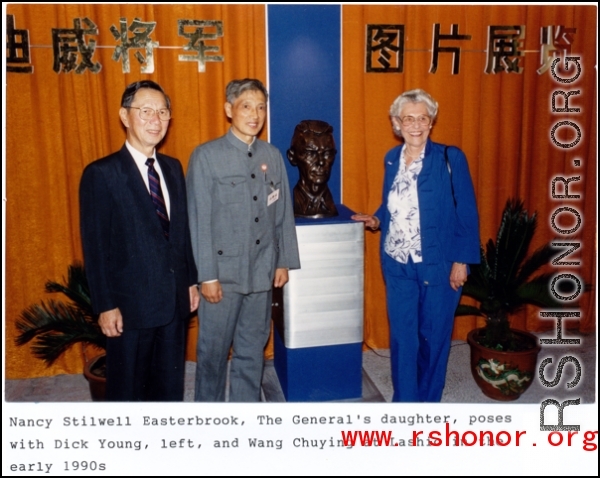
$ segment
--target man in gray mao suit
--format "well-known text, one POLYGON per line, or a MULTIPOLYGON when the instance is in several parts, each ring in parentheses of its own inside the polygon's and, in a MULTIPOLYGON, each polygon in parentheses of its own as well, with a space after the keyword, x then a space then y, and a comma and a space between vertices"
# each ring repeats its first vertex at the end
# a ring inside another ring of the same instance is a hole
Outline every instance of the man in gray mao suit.
POLYGON ((265 123, 268 94, 262 83, 256 79, 233 80, 227 85, 225 111, 231 122, 231 129, 222 137, 198 146, 191 155, 187 174, 188 208, 193 248, 203 300, 200 306, 195 401, 224 402, 228 355, 232 346, 229 400, 235 402, 254 402, 260 400, 260 387, 264 362, 264 350, 270 331, 272 286, 281 287, 288 281, 288 270, 300 268, 292 202, 286 170, 279 150, 267 143, 256 138, 265 123))

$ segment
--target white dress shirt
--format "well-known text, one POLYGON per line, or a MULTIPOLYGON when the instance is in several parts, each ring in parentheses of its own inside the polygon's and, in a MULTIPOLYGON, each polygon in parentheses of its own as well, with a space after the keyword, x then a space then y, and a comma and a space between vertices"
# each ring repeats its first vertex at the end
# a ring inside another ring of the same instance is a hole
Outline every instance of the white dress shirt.
MULTIPOLYGON (((148 157, 136 149, 126 140, 125 145, 132 156, 140 172, 149 193, 150 193, 148 174, 148 167, 146 164, 148 157)), ((170 200, 167 186, 159 163, 156 159, 156 152, 154 149, 152 156, 155 160, 154 163, 154 167, 158 174, 159 175, 161 188, 163 195, 167 212, 170 217, 170 200)))

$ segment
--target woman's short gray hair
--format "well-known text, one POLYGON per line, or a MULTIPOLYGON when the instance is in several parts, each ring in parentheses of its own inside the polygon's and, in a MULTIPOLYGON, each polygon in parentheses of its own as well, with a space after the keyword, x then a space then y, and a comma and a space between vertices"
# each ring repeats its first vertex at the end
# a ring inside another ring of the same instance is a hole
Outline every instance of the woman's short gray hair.
POLYGON ((240 80, 234 80, 229 83, 226 88, 226 101, 232 105, 238 97, 246 91, 258 91, 263 93, 265 97, 265 101, 269 100, 268 99, 268 94, 266 89, 263 84, 260 80, 256 79, 245 78, 240 80))
POLYGON ((399 116, 402 110, 407 103, 424 103, 432 122, 435 120, 438 110, 438 103, 425 91, 421 89, 414 89, 403 93, 395 99, 390 108, 390 116, 399 116))

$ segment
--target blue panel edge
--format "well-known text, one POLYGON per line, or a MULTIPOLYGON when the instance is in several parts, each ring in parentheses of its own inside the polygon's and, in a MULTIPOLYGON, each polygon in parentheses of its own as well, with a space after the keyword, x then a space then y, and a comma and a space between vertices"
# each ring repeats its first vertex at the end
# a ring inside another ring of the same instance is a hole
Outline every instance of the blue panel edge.
POLYGON ((287 402, 316 402, 362 398, 362 342, 355 343, 291 349, 286 348, 279 334, 275 329, 274 336, 274 366, 287 402))
POLYGON ((295 217, 295 222, 297 226, 302 225, 315 225, 349 223, 356 222, 350 218, 355 212, 346 206, 342 204, 335 204, 338 212, 338 216, 329 217, 323 218, 315 218, 295 217))
POLYGON ((281 151, 292 190, 298 179, 298 170, 287 161, 286 156, 294 129, 299 121, 307 119, 318 119, 329 122, 333 127, 338 154, 332 169, 329 186, 335 202, 341 202, 341 169, 342 157, 341 130, 342 126, 341 109, 341 5, 301 4, 267 5, 268 36, 267 40, 270 107, 269 130, 269 141, 281 151))

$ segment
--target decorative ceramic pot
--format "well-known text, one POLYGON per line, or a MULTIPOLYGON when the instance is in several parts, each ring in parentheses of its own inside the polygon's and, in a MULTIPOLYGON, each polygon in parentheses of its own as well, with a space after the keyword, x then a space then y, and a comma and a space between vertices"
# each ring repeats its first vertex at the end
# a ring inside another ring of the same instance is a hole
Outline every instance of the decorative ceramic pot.
POLYGON ((527 332, 511 329, 511 332, 531 341, 532 348, 524 351, 513 352, 499 351, 482 346, 476 340, 483 329, 477 328, 468 333, 467 341, 470 345, 471 357, 471 372, 476 382, 484 394, 493 399, 501 401, 509 401, 516 400, 531 384, 535 376, 538 354, 541 349, 535 336, 527 332))
POLYGON ((105 373, 106 354, 101 354, 86 362, 84 370, 84 377, 88 380, 90 389, 91 396, 93 401, 105 401, 106 382, 105 373))

